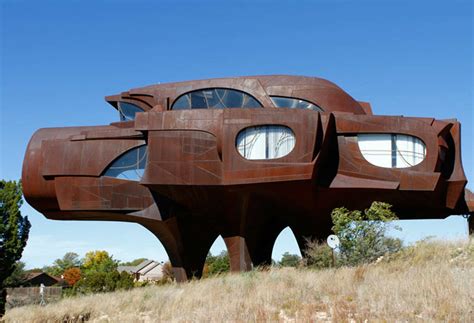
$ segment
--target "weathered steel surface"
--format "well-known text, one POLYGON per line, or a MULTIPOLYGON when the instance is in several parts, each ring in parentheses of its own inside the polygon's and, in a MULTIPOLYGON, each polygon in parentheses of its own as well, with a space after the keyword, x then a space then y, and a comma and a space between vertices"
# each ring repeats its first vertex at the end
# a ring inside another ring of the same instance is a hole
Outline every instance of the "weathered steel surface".
POLYGON ((135 89, 105 98, 116 108, 119 101, 132 103, 146 112, 137 114, 135 121, 115 122, 108 126, 41 129, 35 133, 28 146, 23 167, 23 185, 25 197, 30 204, 48 218, 66 220, 99 220, 136 222, 147 228, 163 243, 179 281, 200 274, 210 246, 219 235, 223 237, 230 255, 232 271, 247 270, 253 266, 270 264, 274 241, 283 228, 290 225, 301 249, 307 238, 324 239, 330 232, 330 212, 334 207, 367 208, 373 200, 391 202, 401 219, 442 218, 452 214, 473 213, 473 196, 465 192, 466 178, 461 164, 460 143, 460 125, 456 120, 378 116, 373 115, 370 104, 356 101, 333 83, 317 78, 286 76, 256 76, 163 84, 135 89), (411 135, 421 139, 426 147, 426 157, 420 164, 407 168, 385 168, 374 166, 363 158, 356 139, 358 133, 391 133, 411 135), (260 125, 282 125, 290 128, 296 136, 295 148, 286 156, 270 160, 246 160, 236 149, 236 135, 245 128, 260 125), (237 89, 250 94, 262 104, 264 108, 244 109, 210 109, 170 110, 173 103, 180 95, 193 90, 213 87, 237 89), (103 176, 105 169, 121 154, 146 142, 148 148, 147 163, 144 175, 139 182, 103 176), (270 95, 301 98, 323 107, 324 112, 276 108, 270 99, 270 95))

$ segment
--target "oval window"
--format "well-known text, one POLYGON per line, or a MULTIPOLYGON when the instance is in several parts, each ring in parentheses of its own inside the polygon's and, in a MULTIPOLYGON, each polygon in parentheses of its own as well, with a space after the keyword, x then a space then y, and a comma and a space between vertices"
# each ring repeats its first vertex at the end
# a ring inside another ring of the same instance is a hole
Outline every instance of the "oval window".
POLYGON ((197 90, 184 94, 175 101, 172 107, 172 110, 188 109, 212 109, 235 108, 258 108, 262 106, 257 100, 250 95, 244 92, 232 89, 218 88, 211 88, 209 89, 197 90))
POLYGON ((265 125, 263 126, 249 127, 239 132, 236 141, 236 147, 241 156, 250 160, 257 160, 274 159, 286 156, 293 150, 296 141, 294 133, 289 127, 277 125, 265 125))
POLYGON ((364 158, 370 163, 376 166, 387 168, 405 168, 414 166, 422 162, 426 155, 426 148, 423 142, 418 138, 409 135, 393 134, 358 134, 358 146, 364 158))
POLYGON ((126 152, 113 161, 103 174, 103 176, 115 177, 116 178, 128 180, 138 181, 142 178, 146 166, 147 154, 147 145, 136 147, 126 152))

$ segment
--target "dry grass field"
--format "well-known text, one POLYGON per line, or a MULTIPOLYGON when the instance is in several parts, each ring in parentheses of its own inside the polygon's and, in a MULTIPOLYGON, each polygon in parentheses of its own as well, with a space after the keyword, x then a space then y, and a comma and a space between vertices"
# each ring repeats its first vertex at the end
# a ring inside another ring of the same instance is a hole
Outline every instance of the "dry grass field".
POLYGON ((411 321, 474 322, 474 242, 472 238, 470 242, 453 244, 425 242, 372 264, 358 267, 318 270, 285 268, 226 275, 187 283, 139 288, 129 291, 70 298, 44 307, 30 306, 9 310, 5 317, 6 322, 77 322, 81 321, 104 322, 154 322, 158 321, 191 322, 246 322, 250 321, 315 322, 411 321))

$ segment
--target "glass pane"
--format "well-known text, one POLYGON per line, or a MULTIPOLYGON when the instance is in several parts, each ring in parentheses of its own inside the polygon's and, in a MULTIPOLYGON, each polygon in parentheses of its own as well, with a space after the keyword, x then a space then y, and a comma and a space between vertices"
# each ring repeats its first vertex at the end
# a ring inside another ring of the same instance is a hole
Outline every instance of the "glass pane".
POLYGON ((118 111, 119 109, 120 119, 122 121, 127 121, 134 120, 135 118, 136 113, 140 112, 144 112, 142 109, 135 105, 130 103, 123 102, 119 102, 118 107, 119 105, 118 111))
POLYGON ((182 109, 189 109, 191 106, 190 96, 188 95, 182 95, 173 105, 173 109, 177 109, 175 110, 182 109))
POLYGON ((412 136, 395 134, 358 134, 358 143, 361 153, 368 162, 376 166, 388 168, 405 168, 414 166, 420 163, 424 160, 426 153, 426 149, 424 143, 418 138, 412 136))
POLYGON ((290 108, 294 108, 294 102, 295 104, 296 100, 290 98, 280 97, 271 97, 271 101, 272 100, 276 107, 283 107, 290 108))
POLYGON ((203 109, 210 108, 214 109, 231 108, 257 108, 262 106, 255 98, 243 92, 237 90, 218 88, 211 88, 213 89, 197 90, 189 93, 182 96, 173 104, 172 109, 203 109))
POLYGON ((284 126, 272 125, 267 126, 250 127, 243 130, 237 135, 236 145, 240 155, 249 160, 255 160, 274 159, 286 156, 292 151, 295 145, 295 138, 294 134, 290 128, 284 126))
POLYGON ((245 129, 238 134, 237 139, 237 148, 239 152, 244 158, 252 160, 265 159, 267 154, 266 149, 266 134, 263 127, 251 127, 245 129))
POLYGON ((358 134, 358 142, 359 148, 364 158, 370 163, 377 166, 381 167, 392 168, 392 145, 391 134, 358 134))
POLYGON ((204 109, 208 108, 208 104, 206 99, 205 94, 203 91, 196 91, 198 92, 193 92, 190 94, 191 100, 191 108, 194 109, 204 109))
POLYGON ((276 107, 295 109, 308 109, 316 111, 323 111, 321 108, 310 102, 301 99, 285 97, 272 96, 270 97, 276 107))
POLYGON ((105 176, 113 177, 121 179, 139 181, 142 177, 146 166, 147 152, 147 145, 139 146, 128 151, 116 159, 109 167, 105 172, 104 175, 105 176))
POLYGON ((267 142, 268 148, 267 157, 268 159, 279 158, 288 155, 293 149, 295 145, 295 138, 293 133, 290 128, 286 127, 276 126, 271 126, 266 128, 267 134, 267 142))
POLYGON ((425 156, 425 152, 424 145, 421 140, 417 138, 412 136, 402 135, 396 135, 396 167, 401 168, 414 166, 422 162, 425 156))
POLYGON ((230 90, 220 90, 222 94, 222 100, 224 103, 226 107, 233 108, 239 108, 243 107, 244 101, 244 96, 246 96, 244 93, 230 90))
POLYGON ((243 99, 244 103, 243 101, 242 107, 247 108, 257 108, 262 107, 262 106, 256 99, 251 96, 244 94, 243 99))
POLYGON ((225 107, 225 106, 220 95, 219 96, 218 90, 214 89, 213 90, 209 90, 203 91, 204 94, 207 101, 208 108, 218 108, 220 109, 225 107))

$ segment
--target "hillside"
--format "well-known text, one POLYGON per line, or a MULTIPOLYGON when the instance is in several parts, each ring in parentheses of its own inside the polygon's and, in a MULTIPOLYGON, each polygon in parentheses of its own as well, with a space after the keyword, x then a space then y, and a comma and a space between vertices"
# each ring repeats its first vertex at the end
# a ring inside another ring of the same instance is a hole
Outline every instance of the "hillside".
POLYGON ((422 243, 369 265, 350 268, 316 270, 286 268, 227 275, 187 283, 139 288, 129 291, 70 298, 44 307, 30 306, 9 310, 5 316, 6 322, 75 322, 79 321, 114 322, 197 321, 202 322, 245 321, 362 321, 366 319, 394 321, 416 320, 427 321, 453 321, 470 322, 474 316, 474 242, 472 238, 469 243, 445 244, 432 242, 422 243))

